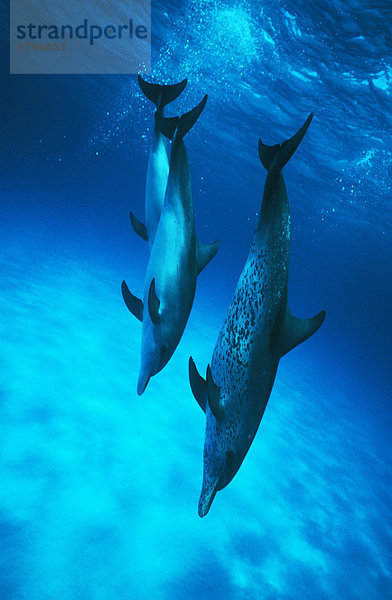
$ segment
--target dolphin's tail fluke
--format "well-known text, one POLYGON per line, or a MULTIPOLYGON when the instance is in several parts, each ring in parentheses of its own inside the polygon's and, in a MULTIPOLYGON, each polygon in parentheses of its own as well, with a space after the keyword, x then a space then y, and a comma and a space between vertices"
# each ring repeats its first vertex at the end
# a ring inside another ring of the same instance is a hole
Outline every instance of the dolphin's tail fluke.
POLYGON ((157 114, 156 117, 156 122, 162 134, 172 140, 176 137, 178 139, 182 139, 189 131, 193 126, 199 117, 205 106, 208 97, 206 94, 203 99, 195 108, 179 117, 165 118, 157 114))
POLYGON ((176 99, 183 91, 187 84, 187 79, 185 79, 179 83, 171 85, 165 85, 153 84, 143 80, 139 74, 138 76, 138 82, 141 90, 146 97, 153 102, 158 109, 160 109, 176 99))
POLYGON ((260 138, 258 147, 260 160, 269 173, 276 173, 280 172, 299 146, 308 128, 313 117, 313 113, 311 113, 303 125, 294 136, 287 140, 283 144, 279 144, 272 146, 268 146, 262 143, 260 138))

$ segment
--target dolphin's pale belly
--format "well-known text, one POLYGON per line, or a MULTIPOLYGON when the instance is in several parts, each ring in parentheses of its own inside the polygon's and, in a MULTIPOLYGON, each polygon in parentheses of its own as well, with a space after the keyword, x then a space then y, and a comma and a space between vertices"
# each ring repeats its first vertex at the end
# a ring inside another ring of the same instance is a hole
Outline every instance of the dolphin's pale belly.
POLYGON ((145 306, 148 306, 148 292, 151 281, 155 278, 155 289, 160 302, 161 326, 166 332, 165 337, 169 337, 170 341, 169 345, 174 346, 178 343, 186 324, 193 302, 195 292, 197 275, 196 266, 196 246, 194 230, 190 232, 181 214, 177 214, 170 209, 164 208, 157 231, 155 240, 146 274, 145 291, 145 306))
POLYGON ((163 294, 167 293, 170 298, 173 293, 184 296, 191 280, 196 286, 196 241, 193 223, 188 224, 183 214, 179 211, 175 211, 165 208, 161 216, 148 269, 148 277, 155 277, 157 290, 162 289, 163 294))

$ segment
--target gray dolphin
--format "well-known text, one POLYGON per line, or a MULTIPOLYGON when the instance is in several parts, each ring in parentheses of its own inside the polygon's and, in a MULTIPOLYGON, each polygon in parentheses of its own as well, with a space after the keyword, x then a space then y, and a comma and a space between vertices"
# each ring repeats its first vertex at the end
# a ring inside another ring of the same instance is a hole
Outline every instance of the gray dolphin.
POLYGON ((238 470, 254 438, 268 401, 272 389, 280 358, 289 351, 312 335, 321 325, 325 317, 324 311, 309 319, 298 319, 291 314, 288 303, 288 274, 290 231, 290 217, 288 199, 281 170, 298 147, 312 119, 312 113, 297 134, 282 144, 269 147, 259 141, 259 154, 261 162, 268 172, 265 185, 258 225, 254 235, 250 252, 240 277, 214 350, 211 365, 207 367, 206 380, 199 375, 191 357, 189 363, 190 384, 195 397, 206 414, 206 424, 203 483, 198 510, 200 517, 206 516, 217 491, 223 489, 232 479, 238 470))
POLYGON ((139 74, 138 81, 141 90, 145 96, 155 104, 156 108, 154 119, 154 125, 152 145, 149 156, 146 179, 145 202, 145 213, 146 223, 139 222, 131 210, 130 215, 131 222, 134 229, 138 235, 148 242, 151 249, 163 205, 169 171, 169 159, 165 137, 160 131, 157 125, 156 120, 157 116, 163 116, 165 106, 176 99, 182 92, 186 86, 188 80, 186 79, 179 83, 171 85, 166 85, 152 84, 142 79, 139 74))
POLYGON ((180 118, 176 117, 167 119, 157 115, 156 121, 164 135, 172 139, 169 174, 164 201, 146 272, 143 302, 131 294, 123 282, 123 293, 129 308, 142 322, 142 335, 141 364, 137 388, 139 396, 143 393, 151 376, 155 375, 167 364, 180 340, 191 310, 195 293, 197 276, 216 253, 219 247, 218 240, 210 245, 203 245, 196 239, 189 164, 183 138, 192 127, 201 113, 207 100, 206 95, 200 104, 180 118))

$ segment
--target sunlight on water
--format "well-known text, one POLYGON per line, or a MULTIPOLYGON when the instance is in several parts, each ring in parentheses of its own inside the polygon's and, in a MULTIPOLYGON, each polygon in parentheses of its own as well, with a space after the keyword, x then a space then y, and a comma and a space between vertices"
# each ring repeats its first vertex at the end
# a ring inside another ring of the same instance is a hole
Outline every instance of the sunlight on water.
MULTIPOLYGON (((189 84, 185 92, 176 100, 176 112, 184 112, 200 101, 200 93, 209 93, 209 108, 214 101, 221 105, 238 103, 239 98, 256 95, 264 101, 247 81, 262 72, 269 78, 271 73, 271 60, 276 61, 277 48, 275 40, 277 34, 261 8, 254 15, 247 4, 232 6, 230 2, 210 0, 190 0, 183 8, 170 15, 164 13, 164 21, 160 32, 163 38, 159 54, 153 62, 152 73, 146 78, 161 83, 172 83, 187 77, 189 84)), ((97 124, 97 134, 89 140, 92 152, 100 151, 100 147, 112 143, 123 147, 126 153, 130 130, 137 131, 144 151, 147 151, 150 138, 148 128, 152 126, 152 106, 140 91, 134 77, 117 96, 114 103, 97 124)))
MULTIPOLYGON (((170 26, 171 33, 167 47, 157 62, 155 72, 161 75, 167 71, 168 60, 173 60, 181 71, 186 72, 190 81, 196 83, 209 75, 216 85, 232 86, 237 78, 242 78, 244 69, 252 70, 258 62, 261 50, 258 38, 256 26, 249 9, 244 5, 233 6, 224 2, 214 2, 207 0, 200 2, 192 0, 187 7, 193 16, 193 20, 189 20, 189 13, 176 16, 170 26)), ((224 87, 223 91, 230 89, 224 87)))

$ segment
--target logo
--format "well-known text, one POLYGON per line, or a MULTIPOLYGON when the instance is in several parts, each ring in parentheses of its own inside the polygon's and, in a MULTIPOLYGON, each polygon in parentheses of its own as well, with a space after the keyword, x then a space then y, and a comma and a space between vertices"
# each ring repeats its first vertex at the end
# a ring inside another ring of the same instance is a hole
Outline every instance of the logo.
POLYGON ((131 0, 125 3, 103 0, 91 0, 87 3, 79 0, 45 0, 39 3, 34 0, 10 0, 10 73, 49 74, 120 74, 146 72, 150 71, 151 47, 151 9, 150 0, 131 0))

